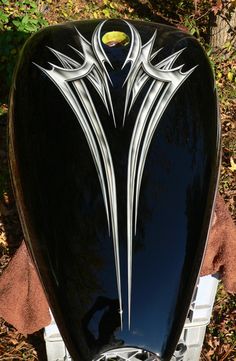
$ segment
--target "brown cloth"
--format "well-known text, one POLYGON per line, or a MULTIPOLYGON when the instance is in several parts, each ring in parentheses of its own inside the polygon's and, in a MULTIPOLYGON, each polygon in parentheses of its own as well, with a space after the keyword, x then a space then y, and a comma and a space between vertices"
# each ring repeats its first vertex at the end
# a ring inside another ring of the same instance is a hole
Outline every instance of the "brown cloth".
POLYGON ((232 293, 236 293, 236 227, 229 213, 222 197, 218 194, 216 201, 216 203, 212 226, 209 236, 206 250, 204 259, 201 270, 201 275, 213 274, 217 272, 220 272, 224 286, 227 292, 232 293))
POLYGON ((4 271, 0 279, 0 316, 9 323, 13 325, 21 334, 31 334, 50 324, 51 318, 49 311, 49 307, 43 290, 37 273, 27 250, 25 243, 23 242, 4 271))
MULTIPOLYGON (((19 332, 26 334, 32 333, 42 328, 50 323, 49 307, 40 282, 25 245, 24 241, 6 269, 0 279, 0 316, 8 322, 16 327, 19 332)), ((201 275, 213 274, 219 271, 222 275, 224 284, 227 291, 234 293, 236 292, 236 228, 234 223, 229 214, 222 198, 218 196, 216 201, 216 205, 213 223, 209 238, 204 261, 202 266, 201 275)))

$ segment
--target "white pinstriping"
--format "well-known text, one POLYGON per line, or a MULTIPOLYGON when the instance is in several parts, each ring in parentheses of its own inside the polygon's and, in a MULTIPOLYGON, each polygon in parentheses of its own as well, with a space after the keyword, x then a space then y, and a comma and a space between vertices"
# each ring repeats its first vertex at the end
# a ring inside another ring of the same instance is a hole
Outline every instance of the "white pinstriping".
MULTIPOLYGON (((154 65, 151 63, 155 57, 162 49, 152 52, 156 36, 156 31, 148 42, 142 46, 140 35, 133 25, 125 21, 131 33, 131 39, 130 48, 122 69, 131 62, 130 70, 122 87, 126 86, 126 95, 123 120, 123 126, 125 126, 125 121, 145 84, 152 78, 147 92, 141 104, 134 126, 129 149, 127 175, 127 252, 128 274, 128 324, 129 330, 131 323, 132 264, 133 239, 137 229, 138 205, 143 173, 148 152, 153 136, 163 114, 172 98, 178 89, 196 68, 194 67, 186 72, 181 72, 184 65, 173 67, 175 61, 185 49, 180 50, 154 65)), ((37 65, 53 81, 65 98, 73 111, 84 133, 95 164, 103 196, 107 218, 109 233, 111 229, 113 241, 116 272, 120 309, 121 329, 123 324, 123 319, 119 249, 117 198, 115 173, 112 158, 107 140, 95 106, 85 82, 82 78, 88 79, 95 89, 106 107, 108 114, 111 114, 116 128, 114 111, 109 86, 112 82, 104 63, 108 63, 113 68, 101 44, 101 30, 105 20, 98 25, 93 34, 91 43, 76 29, 82 48, 82 52, 70 46, 82 59, 81 63, 53 49, 49 48, 59 60, 62 67, 51 64, 52 68, 48 70, 37 65)))

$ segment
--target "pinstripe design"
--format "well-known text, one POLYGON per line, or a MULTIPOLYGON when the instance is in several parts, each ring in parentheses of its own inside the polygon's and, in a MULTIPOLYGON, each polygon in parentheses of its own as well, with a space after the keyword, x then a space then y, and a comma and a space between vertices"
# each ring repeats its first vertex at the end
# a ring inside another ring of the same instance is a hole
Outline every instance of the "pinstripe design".
MULTIPOLYGON (((50 71, 36 64, 51 80, 61 92, 77 118, 89 146, 97 172, 105 207, 109 233, 112 237, 113 242, 118 294, 120 307, 121 329, 123 325, 123 317, 120 267, 118 221, 116 181, 114 167, 109 145, 94 102, 84 79, 85 77, 96 91, 106 108, 107 112, 111 117, 116 129, 116 124, 110 89, 113 85, 105 64, 109 64, 110 68, 113 68, 107 56, 101 43, 101 31, 105 21, 102 21, 96 28, 92 36, 91 43, 75 28, 82 48, 82 52, 75 48, 71 47, 82 61, 75 60, 54 49, 48 48, 57 58, 62 66, 51 64, 50 71)), ((127 244, 128 282, 128 325, 130 329, 131 321, 132 267, 133 239, 137 231, 138 206, 144 168, 150 145, 154 134, 163 114, 174 95, 196 67, 184 72, 182 70, 184 65, 174 67, 175 62, 185 49, 181 49, 163 60, 155 64, 155 57, 162 49, 152 52, 156 37, 156 31, 146 44, 142 44, 139 33, 133 25, 125 21, 131 34, 130 49, 121 70, 130 65, 129 72, 123 85, 126 89, 126 95, 123 119, 123 127, 144 86, 151 80, 147 91, 141 103, 133 129, 129 148, 127 172, 127 244)))

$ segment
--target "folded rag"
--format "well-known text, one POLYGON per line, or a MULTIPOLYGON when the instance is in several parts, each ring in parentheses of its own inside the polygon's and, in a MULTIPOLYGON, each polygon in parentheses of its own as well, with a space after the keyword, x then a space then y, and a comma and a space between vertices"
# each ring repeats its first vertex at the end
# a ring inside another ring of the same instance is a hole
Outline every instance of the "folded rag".
POLYGON ((49 308, 46 297, 40 282, 37 272, 26 247, 25 243, 23 241, 0 278, 0 316, 9 323, 13 325, 21 334, 30 334, 35 332, 51 323, 51 317, 49 313, 49 308))
MULTIPOLYGON (((49 312, 49 307, 37 273, 29 255, 24 242, 21 245, 0 278, 0 316, 15 327, 18 331, 24 334, 30 334, 44 327, 49 324, 51 320, 49 312)), ((213 223, 209 238, 204 260, 201 271, 201 275, 212 274, 217 272, 221 272, 226 291, 236 293, 236 227, 224 203, 223 198, 217 196, 216 205, 213 223)))
POLYGON ((226 291, 230 293, 236 293, 236 227, 228 211, 224 201, 222 197, 218 195, 216 201, 215 211, 214 214, 212 227, 209 236, 206 250, 201 270, 201 275, 213 274, 219 272, 221 275, 226 291))

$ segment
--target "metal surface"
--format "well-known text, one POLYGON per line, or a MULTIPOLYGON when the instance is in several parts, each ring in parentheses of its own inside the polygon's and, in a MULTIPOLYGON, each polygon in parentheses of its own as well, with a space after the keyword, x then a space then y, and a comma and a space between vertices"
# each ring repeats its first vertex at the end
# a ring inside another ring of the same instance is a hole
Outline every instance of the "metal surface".
POLYGON ((203 51, 194 38, 174 28, 158 24, 116 20, 67 23, 42 30, 28 41, 21 56, 15 76, 11 99, 9 136, 11 170, 19 210, 26 238, 44 284, 54 314, 73 360, 93 360, 114 349, 130 347, 147 350, 159 355, 160 359, 169 360, 179 339, 197 277, 206 241, 217 180, 219 161, 219 129, 214 81, 208 61, 203 51), (130 40, 129 44, 111 47, 101 43, 102 35, 113 30, 125 32, 130 40))
POLYGON ((146 350, 130 347, 125 348, 121 348, 113 349, 109 351, 100 354, 98 358, 94 359, 94 361, 107 361, 111 360, 120 361, 141 361, 139 360, 148 361, 157 361, 161 360, 157 357, 157 355, 144 351, 146 350))

